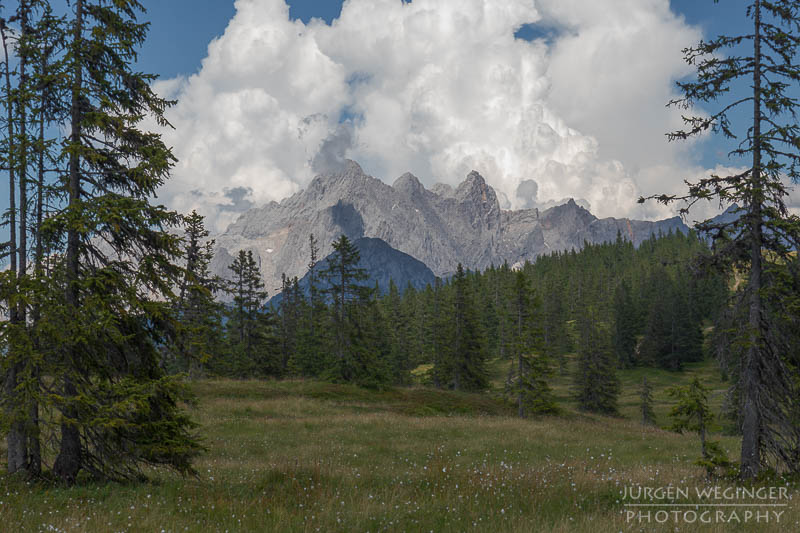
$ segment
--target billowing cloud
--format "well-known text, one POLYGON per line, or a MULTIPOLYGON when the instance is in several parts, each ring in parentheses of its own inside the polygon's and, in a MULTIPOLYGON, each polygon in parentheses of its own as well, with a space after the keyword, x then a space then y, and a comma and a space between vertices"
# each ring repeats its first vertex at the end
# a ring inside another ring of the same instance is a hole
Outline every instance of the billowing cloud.
POLYGON ((345 123, 338 126, 336 130, 327 137, 322 143, 318 152, 312 161, 311 166, 313 172, 317 174, 335 172, 340 170, 345 166, 347 152, 353 147, 353 138, 352 125, 345 123))
POLYGON ((663 105, 673 94, 673 81, 687 73, 680 50, 701 35, 669 10, 669 0, 417 0, 407 3, 390 0, 348 0, 334 23, 291 21, 284 0, 236 0, 236 14, 221 37, 212 42, 199 72, 189 78, 159 82, 156 89, 180 102, 167 114, 175 129, 164 134, 180 161, 161 195, 171 206, 184 212, 196 207, 211 218, 211 225, 220 230, 235 217, 235 210, 221 208, 228 190, 247 190, 250 203, 281 199, 303 188, 317 172, 333 169, 345 158, 354 159, 372 174, 389 182, 409 170, 427 184, 460 182, 470 170, 478 170, 513 207, 524 207, 528 199, 517 194, 521 183, 536 182, 535 202, 542 205, 568 197, 582 198, 597 216, 661 217, 673 212, 661 206, 635 203, 640 194, 681 191, 683 178, 703 171, 691 164, 687 147, 666 144, 664 136, 680 119, 663 105), (514 38, 515 31, 528 22, 554 29, 548 38, 530 42, 514 38))

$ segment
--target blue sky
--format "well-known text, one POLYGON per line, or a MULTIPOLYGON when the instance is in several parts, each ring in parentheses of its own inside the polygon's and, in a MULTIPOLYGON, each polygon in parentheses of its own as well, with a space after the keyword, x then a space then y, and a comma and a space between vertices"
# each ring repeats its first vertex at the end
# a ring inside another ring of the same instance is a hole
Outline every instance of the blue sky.
MULTIPOLYGON (((238 216, 243 206, 278 200, 304 187, 317 171, 345 156, 357 159, 368 173, 389 181, 409 170, 429 186, 436 181, 457 184, 472 167, 479 170, 511 208, 546 206, 570 196, 583 201, 596 215, 659 219, 672 213, 652 205, 641 207, 632 200, 640 194, 675 192, 697 172, 727 164, 728 145, 715 137, 686 147, 667 147, 663 135, 677 123, 663 108, 684 65, 679 51, 701 37, 745 31, 744 0, 669 0, 625 0, 420 0, 401 7, 401 0, 337 0, 288 0, 288 16, 280 0, 241 0, 238 13, 232 0, 141 0, 151 25, 149 37, 139 56, 139 70, 161 76, 160 91, 180 102, 168 115, 176 130, 163 132, 180 161, 160 199, 181 213, 197 207, 219 231, 238 216), (538 12, 543 20, 520 30, 517 37, 534 41, 521 49, 508 35, 538 12), (392 34, 392 24, 404 24, 404 35, 392 34), (538 192, 538 197, 521 197, 521 190, 538 192), (633 44, 624 41, 626 30, 636 36, 633 44), (537 187, 521 187, 522 181, 535 180, 537 187), (493 8, 496 20, 481 20, 493 8), (615 22, 625 29, 615 35, 615 22)), ((7 191, 0 187, 0 202, 7 204, 7 191)))
MULTIPOLYGON (((235 12, 233 0, 143 0, 142 3, 147 10, 146 19, 151 22, 149 41, 142 51, 140 58, 140 65, 149 72, 154 72, 166 78, 195 73, 206 54, 208 43, 222 34, 235 12)), ((342 4, 342 0, 289 0, 291 18, 307 22, 312 18, 320 18, 329 23, 340 14, 342 4)))

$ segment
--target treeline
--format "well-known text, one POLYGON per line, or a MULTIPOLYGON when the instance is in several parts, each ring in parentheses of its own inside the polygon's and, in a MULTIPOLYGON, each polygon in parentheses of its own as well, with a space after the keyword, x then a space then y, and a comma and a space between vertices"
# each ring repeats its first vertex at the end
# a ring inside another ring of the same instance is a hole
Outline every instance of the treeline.
POLYGON ((506 264, 479 273, 458 268, 453 276, 417 291, 412 285, 402 289, 391 283, 386 294, 380 294, 359 264, 359 251, 344 235, 335 242, 327 262, 318 264, 318 246, 312 235, 309 241, 309 286, 302 290, 297 280, 284 277, 278 305, 266 305, 268 296, 251 252, 242 251, 230 267, 229 282, 208 276, 211 243, 207 244, 200 261, 192 262, 198 242, 206 234, 189 229, 187 255, 193 277, 183 299, 192 304, 178 312, 187 326, 180 358, 171 361, 171 369, 236 377, 310 377, 371 387, 410 384, 413 375, 435 387, 476 391, 488 389, 490 360, 507 361, 506 387, 521 413, 556 411, 547 383, 553 372, 567 372, 567 354, 578 354, 578 369, 574 376, 576 397, 583 408, 601 412, 616 413, 616 369, 645 364, 678 371, 684 363, 703 359, 703 326, 723 307, 730 291, 724 276, 700 276, 691 267, 698 256, 708 252, 707 246, 694 232, 653 236, 637 248, 619 235, 615 243, 585 245, 581 251, 559 252, 513 268, 506 264), (214 293, 227 293, 226 305, 214 299, 214 293))

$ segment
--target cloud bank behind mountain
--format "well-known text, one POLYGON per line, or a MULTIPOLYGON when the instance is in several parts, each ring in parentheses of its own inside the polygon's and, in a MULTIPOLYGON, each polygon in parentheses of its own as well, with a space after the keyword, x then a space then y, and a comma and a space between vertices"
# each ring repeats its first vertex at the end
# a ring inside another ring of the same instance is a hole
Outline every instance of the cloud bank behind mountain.
POLYGON ((657 205, 635 203, 640 194, 682 191, 682 179, 702 175, 690 145, 668 144, 663 135, 681 124, 678 113, 663 106, 674 94, 674 81, 689 73, 679 50, 701 38, 701 32, 670 11, 669 0, 468 0, 346 0, 339 18, 329 25, 320 20, 292 21, 284 0, 236 0, 236 13, 222 36, 212 42, 197 74, 156 83, 159 93, 179 101, 167 114, 175 129, 163 132, 179 161, 160 198, 183 213, 195 207, 208 217, 211 228, 220 230, 237 217, 243 206, 281 199, 305 187, 316 174, 334 170, 347 158, 357 160, 369 174, 390 181, 409 170, 429 186, 437 182, 455 185, 474 168, 515 208, 575 198, 597 215, 652 219, 670 216, 673 211, 657 205), (529 42, 514 35, 525 24, 542 34, 529 42))

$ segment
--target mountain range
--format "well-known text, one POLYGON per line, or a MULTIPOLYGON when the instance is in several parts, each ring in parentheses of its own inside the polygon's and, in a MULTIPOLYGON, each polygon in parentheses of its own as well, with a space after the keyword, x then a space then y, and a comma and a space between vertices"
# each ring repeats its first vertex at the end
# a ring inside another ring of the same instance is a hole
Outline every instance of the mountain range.
POLYGON ((521 264, 542 254, 582 248, 585 243, 600 243, 616 239, 618 232, 637 246, 653 234, 689 230, 679 217, 658 221, 644 221, 610 218, 599 219, 572 200, 547 209, 502 210, 494 189, 474 170, 456 188, 439 183, 428 189, 410 172, 401 176, 391 185, 366 174, 356 162, 347 161, 340 171, 316 176, 307 188, 288 198, 246 211, 221 234, 217 236, 212 271, 228 278, 228 266, 240 249, 250 249, 257 258, 270 295, 280 286, 281 274, 301 278, 307 273, 310 256, 309 235, 313 233, 319 244, 321 258, 331 254, 333 241, 344 234, 357 243, 368 263, 365 267, 374 279, 387 281, 390 275, 399 287, 425 282, 403 276, 428 276, 415 262, 421 263, 435 276, 448 277, 461 262, 465 268, 481 270, 507 261, 511 265, 521 264))

